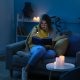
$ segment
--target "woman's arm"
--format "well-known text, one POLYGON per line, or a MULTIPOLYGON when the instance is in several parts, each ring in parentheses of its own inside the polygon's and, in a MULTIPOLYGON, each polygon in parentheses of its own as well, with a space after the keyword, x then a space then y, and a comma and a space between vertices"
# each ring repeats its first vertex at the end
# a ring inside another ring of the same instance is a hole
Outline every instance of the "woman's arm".
POLYGON ((32 42, 32 37, 35 36, 36 36, 37 30, 38 27, 34 27, 28 35, 26 41, 26 47, 27 45, 30 49, 33 45, 32 42))

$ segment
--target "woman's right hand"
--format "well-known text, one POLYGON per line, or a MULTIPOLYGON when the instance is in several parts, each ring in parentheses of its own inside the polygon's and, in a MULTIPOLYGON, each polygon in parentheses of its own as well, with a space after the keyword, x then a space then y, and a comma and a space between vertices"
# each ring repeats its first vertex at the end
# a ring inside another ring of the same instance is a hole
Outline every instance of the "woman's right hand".
POLYGON ((38 32, 37 28, 35 27, 34 27, 31 33, 32 36, 37 36, 38 32))

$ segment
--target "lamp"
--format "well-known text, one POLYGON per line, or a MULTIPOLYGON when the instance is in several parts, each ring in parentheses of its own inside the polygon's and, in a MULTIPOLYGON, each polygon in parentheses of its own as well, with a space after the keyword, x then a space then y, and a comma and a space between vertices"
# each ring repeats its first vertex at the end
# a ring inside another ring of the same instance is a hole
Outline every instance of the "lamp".
POLYGON ((33 14, 33 10, 31 2, 25 2, 25 4, 23 10, 23 14, 24 18, 31 18, 33 14))

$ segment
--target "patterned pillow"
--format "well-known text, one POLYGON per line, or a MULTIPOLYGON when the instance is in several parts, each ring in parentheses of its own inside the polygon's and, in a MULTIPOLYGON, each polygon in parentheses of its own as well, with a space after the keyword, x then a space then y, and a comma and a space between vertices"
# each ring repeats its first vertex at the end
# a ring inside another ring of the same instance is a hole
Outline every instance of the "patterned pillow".
POLYGON ((63 39, 59 39, 56 43, 54 47, 55 50, 58 56, 60 55, 64 55, 66 52, 68 45, 68 38, 61 38, 63 39))

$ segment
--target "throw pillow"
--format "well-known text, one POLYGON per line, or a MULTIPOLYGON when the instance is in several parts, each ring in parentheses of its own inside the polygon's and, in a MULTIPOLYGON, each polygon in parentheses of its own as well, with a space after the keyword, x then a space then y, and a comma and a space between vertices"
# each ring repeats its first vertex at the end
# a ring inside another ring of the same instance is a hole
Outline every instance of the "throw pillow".
POLYGON ((61 38, 63 39, 59 39, 56 43, 54 47, 55 50, 58 56, 60 55, 64 55, 66 52, 68 45, 68 38, 61 38))

